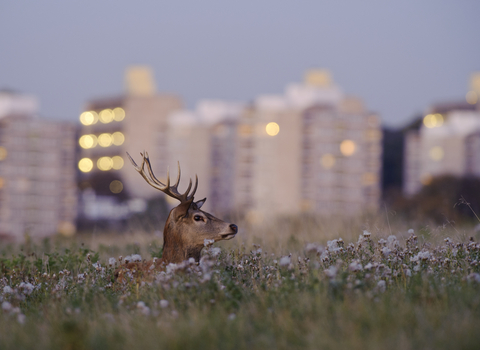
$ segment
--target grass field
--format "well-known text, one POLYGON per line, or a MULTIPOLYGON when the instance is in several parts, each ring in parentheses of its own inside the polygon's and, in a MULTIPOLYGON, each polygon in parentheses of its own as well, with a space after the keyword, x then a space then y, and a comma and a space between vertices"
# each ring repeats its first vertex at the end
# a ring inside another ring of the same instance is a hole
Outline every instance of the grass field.
POLYGON ((200 264, 188 263, 168 267, 147 281, 114 282, 113 271, 126 259, 150 259, 161 254, 161 237, 135 234, 125 236, 85 235, 73 238, 2 246, 0 262, 0 349, 143 349, 154 348, 177 349, 288 349, 297 348, 332 349, 478 349, 480 342, 480 246, 477 233, 470 227, 460 229, 453 226, 410 228, 401 223, 369 218, 356 221, 340 220, 326 224, 304 220, 287 220, 272 227, 243 228, 234 240, 205 248, 200 264))

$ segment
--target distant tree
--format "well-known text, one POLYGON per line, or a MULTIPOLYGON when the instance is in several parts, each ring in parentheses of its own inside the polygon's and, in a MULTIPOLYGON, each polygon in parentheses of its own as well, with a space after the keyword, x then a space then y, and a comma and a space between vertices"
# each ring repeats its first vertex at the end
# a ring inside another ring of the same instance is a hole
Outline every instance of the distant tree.
POLYGON ((415 195, 410 199, 403 198, 399 199, 394 202, 393 207, 398 213, 403 213, 412 219, 431 219, 438 223, 443 223, 447 220, 452 221, 469 221, 473 222, 478 221, 474 213, 480 217, 480 178, 474 177, 466 177, 460 178, 452 176, 442 176, 434 178, 430 184, 425 186, 415 195))

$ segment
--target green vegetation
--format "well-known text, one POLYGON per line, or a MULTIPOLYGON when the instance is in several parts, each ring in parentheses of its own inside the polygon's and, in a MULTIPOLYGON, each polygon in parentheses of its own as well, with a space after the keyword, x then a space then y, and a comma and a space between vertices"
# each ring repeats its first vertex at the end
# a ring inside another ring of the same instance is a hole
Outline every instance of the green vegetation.
POLYGON ((158 241, 146 238, 141 244, 128 245, 115 238, 115 245, 103 243, 87 247, 70 242, 58 243, 54 249, 47 240, 42 246, 34 246, 30 241, 21 246, 4 247, 0 259, 0 349, 135 349, 161 348, 170 349, 284 349, 301 348, 324 349, 475 349, 480 342, 478 327, 480 323, 480 245, 474 239, 457 237, 453 240, 427 230, 418 230, 418 238, 412 231, 383 236, 360 231, 349 238, 306 244, 304 236, 315 237, 312 232, 301 234, 302 229, 287 236, 279 230, 279 236, 266 239, 253 236, 250 241, 261 241, 262 245, 237 241, 206 248, 200 264, 189 262, 169 266, 141 283, 133 281, 122 284, 114 281, 114 271, 123 261, 139 259, 138 252, 147 260, 162 253, 158 241), (117 254, 123 254, 133 254, 120 260, 117 254))

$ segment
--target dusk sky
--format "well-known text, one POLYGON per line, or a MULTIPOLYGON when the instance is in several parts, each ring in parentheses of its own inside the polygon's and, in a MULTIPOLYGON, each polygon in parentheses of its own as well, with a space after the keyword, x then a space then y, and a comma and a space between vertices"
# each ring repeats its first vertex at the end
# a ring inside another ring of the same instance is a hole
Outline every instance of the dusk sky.
POLYGON ((223 99, 248 102, 260 94, 282 93, 288 83, 301 81, 305 70, 312 68, 325 68, 330 70, 336 83, 347 93, 361 97, 371 111, 378 112, 387 126, 401 126, 433 102, 464 100, 471 72, 480 71, 480 0, 435 1, 411 0, 394 1, 260 1, 108 1, 23 1, 3 0, 0 4, 0 87, 35 95, 40 99, 42 117, 76 121, 87 99, 120 95, 124 88, 124 70, 130 64, 147 64, 154 69, 158 91, 178 94, 191 109, 199 99, 223 99))

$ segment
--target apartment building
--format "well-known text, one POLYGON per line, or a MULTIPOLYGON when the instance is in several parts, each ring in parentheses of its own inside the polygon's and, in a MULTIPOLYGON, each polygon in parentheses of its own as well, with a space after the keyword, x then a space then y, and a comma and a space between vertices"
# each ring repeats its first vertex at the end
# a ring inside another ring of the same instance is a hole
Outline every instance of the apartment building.
POLYGON ((236 153, 235 203, 237 208, 253 221, 259 221, 271 215, 293 215, 304 212, 326 215, 339 214, 355 215, 367 210, 377 210, 380 195, 381 141, 382 135, 378 116, 367 111, 359 99, 348 97, 335 85, 327 71, 315 70, 307 72, 304 83, 288 85, 283 95, 267 95, 258 97, 241 115, 238 124, 238 137, 236 153))
POLYGON ((197 105, 195 109, 179 111, 171 114, 169 120, 169 130, 168 143, 171 174, 176 175, 176 161, 180 162, 182 171, 181 189, 187 187, 189 177, 193 180, 197 174, 199 183, 196 198, 200 199, 206 197, 207 201, 204 208, 219 216, 234 211, 233 189, 235 166, 235 153, 237 120, 244 106, 240 103, 217 100, 201 100, 197 105))
POLYGON ((77 190, 75 166, 75 149, 76 127, 71 123, 46 120, 37 117, 38 103, 35 97, 9 92, 0 92, 0 235, 15 240, 22 240, 26 234, 33 237, 44 237, 58 233, 70 235, 75 232, 75 221, 77 214, 77 190))
POLYGON ((412 195, 418 192, 422 186, 428 185, 435 176, 450 175, 460 177, 468 175, 480 176, 480 143, 479 139, 480 129, 480 104, 477 96, 480 96, 480 74, 472 74, 470 89, 466 95, 465 102, 443 103, 435 104, 428 108, 418 130, 411 130, 406 133, 405 143, 404 170, 404 192, 408 195, 412 195))
POLYGON ((140 152, 148 151, 155 173, 165 174, 168 163, 168 118, 171 113, 181 108, 182 102, 177 96, 157 93, 154 85, 152 73, 148 67, 131 67, 126 73, 127 90, 125 95, 115 98, 96 99, 88 102, 80 116, 81 128, 78 140, 80 151, 78 166, 80 173, 80 186, 83 190, 82 201, 82 215, 93 219, 104 218, 117 219, 123 217, 132 211, 141 211, 145 204, 145 200, 157 194, 133 168, 126 155, 127 151, 140 166, 141 162, 140 152))

